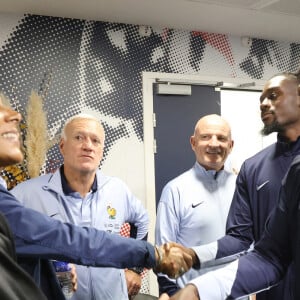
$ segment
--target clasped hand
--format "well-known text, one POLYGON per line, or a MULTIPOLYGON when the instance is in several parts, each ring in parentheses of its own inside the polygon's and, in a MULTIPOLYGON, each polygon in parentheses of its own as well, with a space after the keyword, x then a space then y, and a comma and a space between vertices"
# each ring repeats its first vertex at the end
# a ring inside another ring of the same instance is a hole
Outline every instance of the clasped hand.
POLYGON ((180 276, 191 268, 196 259, 196 256, 194 251, 179 244, 173 242, 169 242, 160 246, 156 246, 156 253, 157 263, 156 267, 154 271, 158 273, 158 272, 166 274, 171 278, 176 278, 180 276))

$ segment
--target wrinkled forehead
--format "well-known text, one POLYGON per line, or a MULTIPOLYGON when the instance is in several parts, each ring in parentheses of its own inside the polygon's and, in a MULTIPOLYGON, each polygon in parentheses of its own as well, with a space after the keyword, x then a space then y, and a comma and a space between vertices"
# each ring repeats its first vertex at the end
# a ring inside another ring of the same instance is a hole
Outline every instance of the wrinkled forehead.
POLYGON ((286 82, 290 82, 294 81, 296 84, 296 79, 291 77, 292 78, 290 78, 285 75, 279 75, 277 76, 276 76, 267 81, 267 82, 264 87, 264 90, 274 88, 279 87, 286 82))
POLYGON ((266 83, 266 87, 271 87, 280 86, 283 81, 286 80, 286 77, 282 75, 278 76, 272 78, 266 83))
POLYGON ((291 83, 297 85, 299 85, 299 81, 297 77, 293 74, 288 73, 286 74, 280 74, 273 77, 269 80, 267 82, 265 86, 266 87, 278 87, 285 83, 291 83))
POLYGON ((261 102, 262 101, 273 91, 285 90, 293 87, 297 88, 297 80, 295 77, 282 74, 283 75, 279 75, 275 76, 266 82, 264 88, 260 97, 261 102))
POLYGON ((223 120, 219 118, 220 119, 215 119, 209 118, 211 119, 204 119, 198 123, 198 125, 196 128, 196 135, 211 134, 221 135, 230 137, 231 136, 231 132, 229 124, 223 120))
POLYGON ((76 118, 78 119, 73 119, 67 126, 67 131, 73 132, 77 131, 84 132, 90 132, 99 135, 104 136, 104 129, 100 122, 94 119, 82 118, 76 118))

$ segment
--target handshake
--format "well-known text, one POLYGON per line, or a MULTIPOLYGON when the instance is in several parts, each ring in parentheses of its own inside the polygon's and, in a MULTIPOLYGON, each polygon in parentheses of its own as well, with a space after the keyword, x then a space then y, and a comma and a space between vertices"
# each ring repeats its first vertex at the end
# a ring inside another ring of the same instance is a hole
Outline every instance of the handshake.
POLYGON ((199 265, 199 261, 198 258, 193 250, 185 247, 179 244, 173 242, 169 242, 160 246, 155 246, 156 266, 152 269, 156 273, 162 273, 167 274, 171 278, 176 278, 182 275, 186 272, 193 266, 199 265))

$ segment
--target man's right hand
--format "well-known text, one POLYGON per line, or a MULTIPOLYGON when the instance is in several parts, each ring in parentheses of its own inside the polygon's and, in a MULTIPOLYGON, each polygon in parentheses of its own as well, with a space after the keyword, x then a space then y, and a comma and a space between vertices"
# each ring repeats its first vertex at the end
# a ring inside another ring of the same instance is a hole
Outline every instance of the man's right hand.
POLYGON ((176 243, 171 242, 160 246, 156 246, 156 258, 157 264, 154 272, 160 272, 166 274, 171 278, 176 278, 182 275, 186 272, 192 267, 196 260, 196 255, 194 251, 181 245, 176 243))

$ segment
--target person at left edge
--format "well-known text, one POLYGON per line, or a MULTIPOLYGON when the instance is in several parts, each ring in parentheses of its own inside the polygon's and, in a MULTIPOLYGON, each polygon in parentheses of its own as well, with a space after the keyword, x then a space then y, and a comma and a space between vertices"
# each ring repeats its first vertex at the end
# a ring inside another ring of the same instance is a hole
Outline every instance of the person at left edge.
POLYGON ((46 300, 46 298, 38 287, 32 279, 17 263, 13 237, 8 225, 6 221, 4 216, 0 212, 0 268, 1 272, 0 289, 0 300, 16 300, 14 299, 22 300, 33 299, 46 300))
MULTIPOLYGON (((189 269, 196 260, 194 251, 175 243, 170 243, 156 247, 145 241, 125 238, 92 228, 80 227, 70 224, 61 222, 31 209, 24 207, 4 186, 0 184, 0 211, 5 217, 14 236, 15 243, 18 260, 34 279, 49 299, 59 300, 64 298, 56 278, 52 264, 49 259, 60 260, 84 265, 104 267, 113 267, 117 268, 138 267, 154 268, 155 272, 163 272, 175 277, 189 269)), ((21 120, 20 114, 3 105, 0 100, 0 168, 21 162, 23 157, 20 145, 20 137, 18 126, 21 120)), ((0 261, 0 266, 5 262, 0 261)), ((3 272, 2 277, 7 275, 3 272)))

